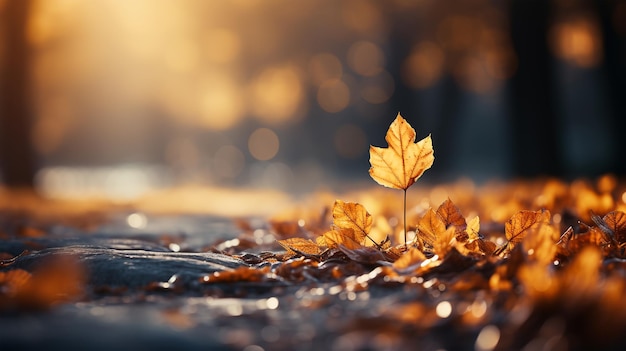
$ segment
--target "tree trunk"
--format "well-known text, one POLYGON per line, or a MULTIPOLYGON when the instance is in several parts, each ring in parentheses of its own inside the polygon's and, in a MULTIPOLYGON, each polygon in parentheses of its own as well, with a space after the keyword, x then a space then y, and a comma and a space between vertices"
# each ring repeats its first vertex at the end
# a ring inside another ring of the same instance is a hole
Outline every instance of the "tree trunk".
POLYGON ((554 83, 553 60, 549 50, 547 36, 550 23, 551 10, 550 1, 542 0, 512 0, 510 11, 512 41, 518 57, 518 69, 511 81, 511 102, 512 112, 511 135, 513 139, 513 169, 516 175, 523 176, 551 175, 562 176, 561 143, 559 139, 554 83))
POLYGON ((4 46, 3 54, 0 65, 0 155, 2 176, 5 186, 16 187, 32 188, 36 169, 31 140, 32 110, 30 98, 31 94, 30 79, 30 56, 29 47, 26 35, 29 10, 31 2, 27 0, 7 1, 3 10, 0 14, 0 33, 4 46))

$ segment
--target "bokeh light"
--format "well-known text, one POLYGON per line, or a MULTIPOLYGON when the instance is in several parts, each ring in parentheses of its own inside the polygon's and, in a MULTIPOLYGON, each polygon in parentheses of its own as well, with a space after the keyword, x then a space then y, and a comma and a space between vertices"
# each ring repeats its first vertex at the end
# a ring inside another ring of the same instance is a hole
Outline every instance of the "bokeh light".
POLYGON ((325 111, 331 113, 339 112, 346 108, 350 102, 351 94, 348 85, 343 81, 339 79, 335 79, 324 82, 319 88, 317 94, 317 100, 320 107, 325 111))
POLYGON ((258 160, 265 161, 270 160, 275 157, 279 150, 280 144, 279 139, 275 132, 267 128, 259 128, 252 133, 248 139, 248 150, 253 157, 258 160))
POLYGON ((291 65, 284 66, 270 67, 264 70, 252 83, 250 96, 252 104, 251 108, 254 115, 261 121, 275 124, 287 121, 295 116, 303 100, 303 92, 300 71, 291 65))

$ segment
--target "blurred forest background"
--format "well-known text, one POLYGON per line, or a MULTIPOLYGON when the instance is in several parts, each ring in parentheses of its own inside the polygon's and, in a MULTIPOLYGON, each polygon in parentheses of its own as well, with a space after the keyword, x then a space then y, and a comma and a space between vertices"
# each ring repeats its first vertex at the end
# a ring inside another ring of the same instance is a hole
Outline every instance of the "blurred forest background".
POLYGON ((426 182, 442 182, 467 177, 477 181, 548 175, 569 179, 611 172, 623 177, 626 167, 626 0, 462 0, 448 1, 424 0, 353 1, 317 0, 233 0, 229 1, 169 0, 54 0, 0 0, 0 178, 7 187, 28 186, 53 194, 87 194, 100 191, 114 197, 129 197, 151 189, 189 183, 234 186, 274 187, 286 190, 309 190, 336 182, 372 182, 368 177, 368 145, 386 146, 383 135, 399 111, 416 128, 420 139, 432 132, 436 161, 433 168, 423 176, 426 182))

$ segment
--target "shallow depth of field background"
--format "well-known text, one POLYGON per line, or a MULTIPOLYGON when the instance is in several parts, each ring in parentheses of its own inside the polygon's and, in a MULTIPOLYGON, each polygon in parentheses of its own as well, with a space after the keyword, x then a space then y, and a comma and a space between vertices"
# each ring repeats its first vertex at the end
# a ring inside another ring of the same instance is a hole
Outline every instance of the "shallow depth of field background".
POLYGON ((386 146, 383 135, 398 111, 415 127, 420 139, 432 132, 436 160, 433 168, 424 174, 424 182, 444 182, 466 177, 478 181, 548 175, 568 179, 612 172, 620 176, 625 172, 626 74, 626 1, 522 0, 409 1, 259 0, 206 1, 143 0, 125 1, 31 0, 0 0, 0 178, 6 186, 33 186, 47 194, 67 196, 103 195, 114 198, 131 198, 152 190, 187 184, 233 187, 248 186, 297 192, 346 184, 374 184, 368 176, 368 145, 386 146))

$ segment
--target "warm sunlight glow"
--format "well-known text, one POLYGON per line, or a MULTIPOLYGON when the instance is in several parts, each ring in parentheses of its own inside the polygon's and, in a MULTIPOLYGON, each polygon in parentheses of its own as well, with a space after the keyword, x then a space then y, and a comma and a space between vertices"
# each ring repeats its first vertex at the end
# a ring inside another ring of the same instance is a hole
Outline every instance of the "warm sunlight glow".
POLYGON ((215 28, 209 30, 206 34, 206 57, 211 61, 217 63, 228 63, 238 58, 241 48, 240 39, 234 31, 223 28, 215 28))
POLYGON ((303 98, 302 84, 300 73, 294 66, 288 65, 267 68, 255 79, 251 86, 250 96, 252 105, 252 111, 259 120, 265 122, 275 124, 283 123, 294 117, 301 105, 303 98))

